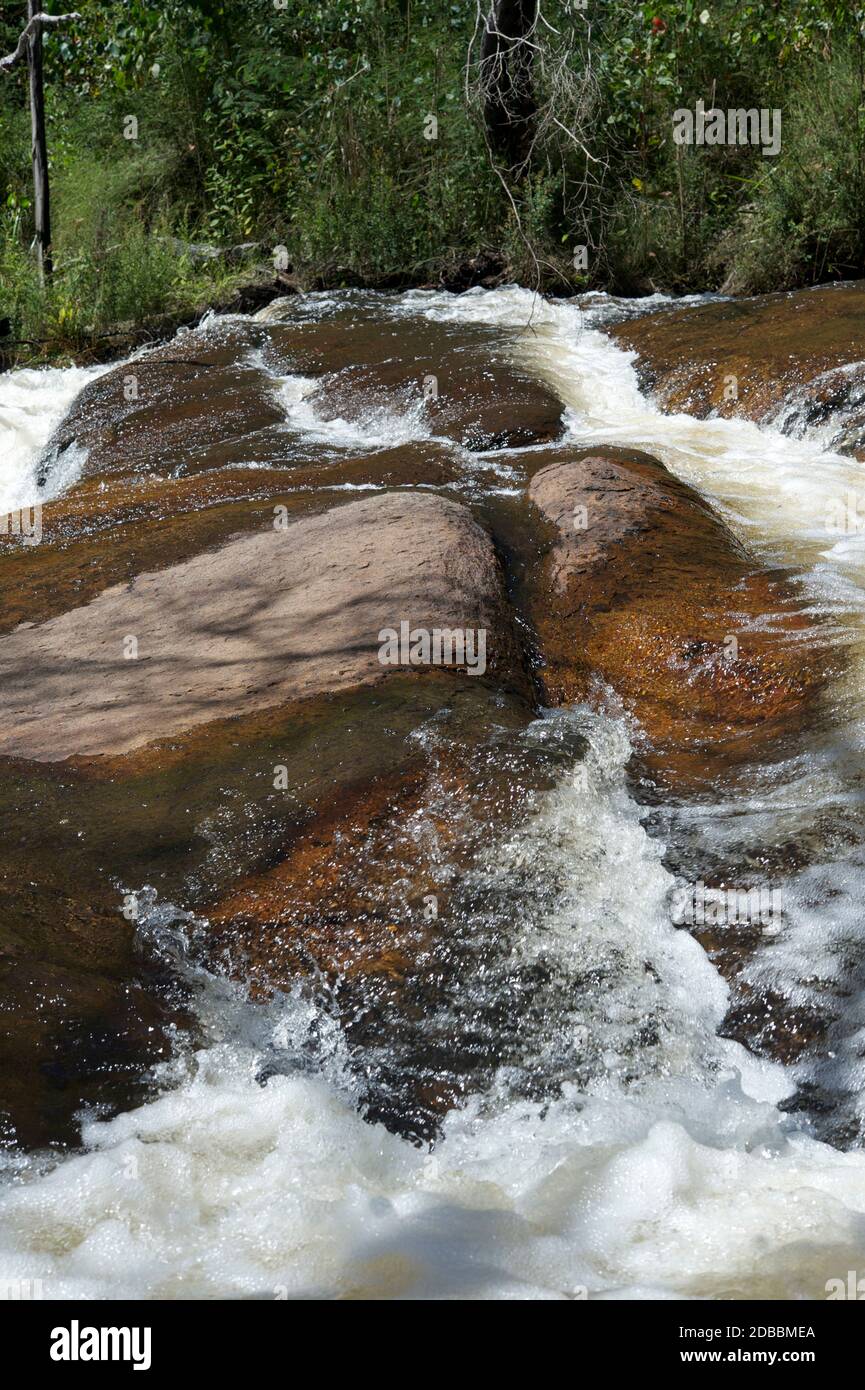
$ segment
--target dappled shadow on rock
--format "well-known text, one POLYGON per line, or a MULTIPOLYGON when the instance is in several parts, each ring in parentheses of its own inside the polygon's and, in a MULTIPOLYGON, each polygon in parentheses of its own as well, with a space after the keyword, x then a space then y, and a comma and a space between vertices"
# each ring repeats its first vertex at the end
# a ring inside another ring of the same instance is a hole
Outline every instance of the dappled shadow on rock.
MULTIPOLYGON (((25 580, 50 562, 42 600, 67 609, 34 625, 23 625, 0 639, 4 708, 0 805, 5 823, 3 877, 9 888, 1 948, 7 988, 7 1071, 0 1102, 22 1142, 74 1141, 81 1106, 117 1107, 140 1098, 147 1068, 168 1054, 168 1025, 184 1001, 160 996, 158 975, 139 954, 128 900, 146 887, 184 912, 242 892, 243 878, 290 863, 291 894, 301 891, 305 827, 329 816, 347 846, 353 808, 389 776, 401 789, 416 785, 425 724, 474 692, 494 722, 525 721, 528 684, 490 538, 455 501, 420 491, 383 493, 311 516, 290 510, 275 528, 272 502, 221 503, 205 515, 226 510, 203 553, 200 527, 182 541, 176 530, 186 514, 176 511, 166 544, 195 548, 194 557, 174 564, 132 519, 127 534, 113 511, 96 551, 52 537, 41 547, 9 549, 0 568, 23 608, 25 580), (485 662, 475 675, 455 647, 450 668, 382 665, 380 631, 404 622, 412 628, 484 631, 485 662), (58 586, 51 577, 95 561, 103 586, 112 563, 130 568, 87 605, 74 577, 58 586), (238 536, 236 506, 243 506, 248 535, 238 536), (164 567, 140 572, 140 566, 159 557, 164 567)), ((324 892, 309 906, 307 962, 314 955, 315 921, 327 937, 330 909, 324 892)), ((349 944, 375 970, 379 944, 373 935, 349 944)), ((276 984, 290 977, 274 942, 268 971, 276 984)), ((137 505, 129 484, 112 494, 111 508, 137 505)), ((403 960, 418 944, 409 938, 400 945, 403 960)))
POLYGON ((0 638, 0 659, 6 676, 0 696, 0 750, 7 755, 56 760, 76 754, 124 751, 200 723, 384 677, 381 631, 401 628, 484 633, 484 670, 504 675, 518 666, 497 563, 490 542, 468 513, 454 501, 419 492, 389 493, 241 537, 165 570, 138 575, 132 584, 105 590, 88 605, 0 638))
POLYGON ((435 444, 409 444, 365 454, 342 455, 296 469, 227 467, 180 477, 116 477, 107 488, 101 479, 84 479, 58 500, 42 505, 42 541, 31 548, 0 534, 0 581, 3 591, 0 632, 10 631, 22 622, 40 622, 87 603, 112 585, 133 580, 137 574, 169 568, 244 532, 268 529, 297 516, 315 513, 356 501, 360 495, 396 488, 420 488, 466 492, 467 482, 455 458, 435 444))

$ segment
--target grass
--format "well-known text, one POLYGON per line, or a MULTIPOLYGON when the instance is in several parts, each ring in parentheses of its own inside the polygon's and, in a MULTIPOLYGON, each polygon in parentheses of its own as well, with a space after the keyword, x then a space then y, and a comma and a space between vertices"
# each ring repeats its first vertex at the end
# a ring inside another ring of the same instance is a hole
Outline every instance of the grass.
POLYGON ((18 366, 43 361, 66 361, 94 351, 109 330, 139 325, 155 317, 183 317, 229 297, 230 293, 249 278, 249 268, 212 262, 195 265, 188 256, 178 256, 168 241, 133 226, 119 242, 101 251, 83 252, 68 262, 59 256, 51 284, 42 287, 30 251, 12 239, 0 244, 0 311, 11 321, 8 340, 0 339, 0 350, 7 342, 9 358, 18 366))
MULTIPOLYGON (((647 46, 644 6, 612 10, 597 40, 597 81, 576 146, 562 118, 538 148, 526 178, 506 190, 489 163, 477 117, 463 100, 464 23, 458 14, 417 3, 411 23, 382 3, 375 23, 359 25, 354 0, 333 0, 349 27, 332 28, 327 12, 289 1, 285 23, 310 26, 318 37, 306 59, 285 38, 277 9, 257 14, 268 44, 260 48, 246 32, 246 13, 224 0, 243 30, 240 58, 215 35, 191 57, 169 25, 137 75, 112 86, 91 53, 89 96, 62 84, 60 64, 47 74, 56 277, 48 288, 40 286, 31 255, 29 136, 23 87, 0 86, 0 291, 0 318, 11 322, 3 361, 45 360, 91 353, 109 328, 158 316, 180 318, 229 294, 249 270, 176 253, 176 240, 284 245, 301 279, 326 285, 427 283, 482 252, 492 252, 510 278, 561 294, 593 287, 628 294, 726 289, 748 294, 865 273, 865 41, 840 35, 819 52, 787 43, 783 67, 772 57, 779 39, 722 32, 721 12, 738 13, 732 1, 712 7, 712 24, 684 21, 674 0, 657 0, 671 22, 668 35, 647 46), (753 148, 682 148, 671 141, 670 113, 676 105, 711 98, 718 72, 718 104, 782 106, 783 127, 780 157, 766 160, 753 148), (140 138, 124 139, 125 113, 135 109, 140 138), (161 57, 159 80, 146 77, 151 56, 161 57), (424 135, 431 111, 437 114, 437 139, 424 135), (577 266, 573 252, 584 244, 589 265, 577 266)), ((94 4, 92 22, 115 22, 94 4)))

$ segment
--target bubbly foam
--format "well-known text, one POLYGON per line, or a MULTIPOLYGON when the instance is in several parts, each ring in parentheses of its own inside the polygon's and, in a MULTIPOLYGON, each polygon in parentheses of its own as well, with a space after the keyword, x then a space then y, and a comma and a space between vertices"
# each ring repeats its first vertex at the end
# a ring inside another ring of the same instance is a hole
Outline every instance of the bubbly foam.
POLYGON ((316 379, 296 375, 276 379, 288 426, 302 434, 308 442, 349 450, 370 451, 395 447, 430 438, 432 434, 425 416, 425 406, 422 396, 402 410, 373 405, 350 421, 338 415, 329 418, 317 409, 313 396, 320 384, 316 379))
MULTIPOLYGON (((47 368, 18 370, 0 376, 0 513, 7 513, 45 500, 37 484, 36 467, 48 439, 84 386, 110 368, 99 366, 90 368, 47 368)), ((52 478, 50 495, 54 495, 75 480, 84 460, 76 454, 61 478, 52 478)))
MULTIPOLYGON (((780 1068, 753 1060, 740 1046, 716 1038, 727 990, 694 940, 671 926, 664 902, 673 882, 623 785, 628 743, 622 724, 579 711, 588 740, 588 780, 578 790, 565 778, 523 829, 490 850, 487 872, 523 875, 526 900, 542 896, 547 910, 515 923, 514 954, 554 957, 564 978, 578 979, 588 963, 613 978, 613 986, 579 998, 586 1047, 599 1061, 584 1081, 541 1103, 519 1099, 507 1074, 445 1121, 444 1138, 428 1153, 363 1120, 338 1030, 299 991, 258 1009, 246 1004, 228 983, 198 974, 199 1014, 210 1043, 164 1071, 165 1093, 134 1112, 84 1125, 86 1151, 43 1173, 36 1160, 15 1175, 2 1200, 2 1274, 7 1279, 42 1279, 46 1297, 440 1297, 569 1299, 588 1296, 822 1296, 826 1280, 855 1265, 865 1210, 865 1157, 839 1153, 809 1138, 776 1108, 790 1086, 780 1068), (640 1042, 637 1030, 653 1020, 653 1039, 640 1042)), ((164 950, 176 915, 151 903, 145 916, 164 950)), ((539 1051, 555 1042, 542 1028, 533 1044, 539 1051)))

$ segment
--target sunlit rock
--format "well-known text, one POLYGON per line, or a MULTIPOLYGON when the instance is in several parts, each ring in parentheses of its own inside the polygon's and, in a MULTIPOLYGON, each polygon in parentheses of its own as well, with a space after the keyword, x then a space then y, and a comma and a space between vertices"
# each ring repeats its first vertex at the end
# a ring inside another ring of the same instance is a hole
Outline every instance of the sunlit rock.
MULTIPOLYGON (((865 282, 859 281, 743 299, 711 302, 652 313, 611 327, 608 331, 621 346, 635 349, 640 380, 667 412, 683 412, 702 418, 712 415, 761 421, 778 416, 789 402, 811 398, 814 406, 809 423, 826 424, 854 398, 859 400, 865 379, 865 282)), ((802 411, 790 418, 790 433, 802 419, 802 411)), ((852 445, 842 441, 842 448, 862 447, 858 433, 852 445)))
POLYGON ((751 560, 707 503, 650 456, 607 448, 541 469, 532 480, 528 495, 556 531, 530 586, 530 613, 538 634, 543 663, 539 673, 547 701, 555 706, 600 695, 599 681, 608 684, 639 723, 649 742, 649 752, 662 776, 675 782, 708 781, 729 765, 765 750, 807 718, 826 673, 827 657, 821 637, 785 575, 765 570, 751 560))

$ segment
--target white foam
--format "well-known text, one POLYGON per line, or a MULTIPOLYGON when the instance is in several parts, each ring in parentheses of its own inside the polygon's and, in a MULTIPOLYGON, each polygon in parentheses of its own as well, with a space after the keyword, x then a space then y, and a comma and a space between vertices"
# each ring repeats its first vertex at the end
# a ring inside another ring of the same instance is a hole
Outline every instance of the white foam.
POLYGON ((91 1153, 68 1161, 32 1186, 13 1189, 3 1202, 4 1278, 42 1279, 45 1297, 574 1297, 584 1287, 590 1294, 659 1291, 685 1296, 823 1297, 827 1281, 861 1262, 865 1186, 862 1156, 839 1154, 801 1136, 786 1138, 771 1107, 746 1099, 733 1073, 720 1077, 711 1096, 685 1084, 657 1084, 632 1103, 616 1095, 568 1095, 546 1108, 514 1103, 496 1114, 479 1114, 477 1103, 451 1117, 446 1138, 428 1155, 360 1119, 350 1098, 321 1076, 275 1076, 263 1088, 254 1082, 252 1058, 218 1047, 200 1057, 196 1078, 151 1105, 88 1132, 91 1153))
MULTIPOLYGON (((226 983, 199 977, 201 1023, 213 1035, 160 1098, 133 1112, 84 1127, 88 1153, 68 1158, 45 1176, 34 1159, 3 1196, 0 1272, 5 1280, 42 1280, 45 1297, 378 1297, 567 1299, 584 1296, 823 1296, 826 1280, 857 1266, 865 1206, 865 1157, 839 1153, 802 1135, 775 1105, 789 1087, 780 1068, 757 1062, 736 1045, 715 1038, 727 992, 694 940, 671 927, 663 902, 672 882, 623 787, 623 763, 629 748, 622 724, 583 714, 589 745, 587 786, 562 782, 523 829, 490 851, 488 872, 522 874, 528 900, 553 895, 537 922, 516 922, 515 954, 525 961, 541 950, 577 979, 588 962, 615 976, 615 988, 579 997, 588 1046, 599 1059, 587 1082, 541 1104, 515 1098, 508 1075, 445 1122, 445 1137, 428 1153, 361 1119, 338 1031, 298 994, 257 1009, 243 1004, 226 983), (658 1038, 635 1052, 635 1031, 652 1018, 658 1038), (283 1069, 261 1085, 261 1067, 277 1050, 283 1069), (308 1045, 314 1031, 319 1063, 311 1074, 308 1045)), ((153 908, 149 909, 157 932, 170 931, 171 915, 153 908)))
POLYGON ((320 383, 316 379, 295 375, 274 379, 285 409, 287 424, 304 435, 306 441, 346 450, 372 451, 396 447, 431 438, 432 434, 426 416, 424 399, 420 396, 401 410, 386 406, 371 405, 350 420, 339 416, 330 417, 320 412, 313 397, 320 383))
MULTIPOLYGON (((79 392, 89 382, 109 369, 106 365, 89 368, 39 368, 23 369, 0 375, 0 514, 32 505, 45 499, 36 483, 36 464, 52 432, 60 422, 79 392)), ((65 470, 63 479, 51 478, 49 495, 53 495, 73 481, 84 459, 76 454, 73 468, 65 470)))

